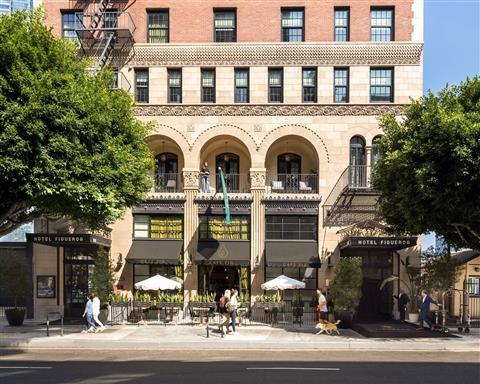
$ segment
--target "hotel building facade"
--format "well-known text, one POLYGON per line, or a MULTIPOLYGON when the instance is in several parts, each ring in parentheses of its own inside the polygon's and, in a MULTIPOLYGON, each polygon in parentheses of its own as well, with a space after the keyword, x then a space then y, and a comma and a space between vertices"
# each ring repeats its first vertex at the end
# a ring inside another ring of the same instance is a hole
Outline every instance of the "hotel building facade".
POLYGON ((263 293, 260 284, 281 274, 306 282, 305 296, 310 297, 317 287, 328 288, 339 257, 362 256, 364 281, 359 315, 381 319, 394 313, 392 297, 400 288, 396 285, 377 293, 382 279, 401 272, 401 261, 419 262, 418 238, 387 236, 376 216, 376 193, 370 182, 371 168, 380 155, 376 143, 381 134, 377 118, 386 111, 401 116, 403 106, 422 95, 423 0, 320 1, 306 0, 252 0, 116 1, 45 0, 46 21, 56 35, 79 42, 79 54, 92 57, 92 71, 108 65, 115 71, 115 86, 129 91, 136 102, 136 117, 153 125, 147 140, 156 164, 151 173, 154 185, 141 204, 128 209, 123 218, 112 225, 109 239, 102 239, 59 223, 37 222, 34 234, 28 236, 27 248, 32 256, 33 276, 55 276, 55 298, 33 298, 34 317, 42 318, 47 311, 58 310, 75 317, 82 309, 97 249, 107 247, 115 270, 115 289, 132 292, 134 283, 157 273, 182 279, 186 302, 198 293, 234 287, 254 297, 263 293), (219 169, 225 174, 232 222, 226 225, 219 169))

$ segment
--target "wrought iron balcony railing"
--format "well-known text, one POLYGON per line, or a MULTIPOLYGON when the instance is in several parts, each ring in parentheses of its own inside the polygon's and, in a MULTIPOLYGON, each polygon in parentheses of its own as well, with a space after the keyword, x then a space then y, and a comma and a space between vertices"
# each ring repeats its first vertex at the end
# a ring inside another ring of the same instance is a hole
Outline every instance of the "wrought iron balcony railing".
POLYGON ((272 193, 287 193, 291 194, 318 193, 318 182, 319 178, 318 174, 281 174, 267 173, 267 192, 272 193))

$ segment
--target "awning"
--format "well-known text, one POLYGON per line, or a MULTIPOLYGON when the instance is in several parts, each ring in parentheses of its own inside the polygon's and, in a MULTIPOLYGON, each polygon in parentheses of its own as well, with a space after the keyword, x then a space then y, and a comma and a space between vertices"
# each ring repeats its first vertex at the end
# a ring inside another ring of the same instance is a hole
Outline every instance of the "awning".
POLYGON ((195 261, 197 264, 235 266, 246 266, 250 265, 250 241, 199 241, 195 261))
POLYGON ((397 250, 412 247, 417 245, 417 237, 359 237, 349 236, 342 241, 339 245, 340 250, 363 250, 368 249, 373 250, 377 249, 386 250, 397 250))
POLYGON ((314 241, 268 241, 265 243, 266 261, 266 265, 270 267, 310 267, 319 268, 321 265, 318 253, 318 243, 314 241))
POLYGON ((182 254, 183 246, 183 239, 174 240, 160 239, 147 239, 143 240, 134 240, 130 249, 126 257, 127 262, 135 264, 168 264, 183 265, 183 260, 182 254))
POLYGON ((104 237, 98 235, 88 234, 59 234, 37 233, 30 234, 26 234, 27 240, 29 242, 53 246, 81 245, 94 245, 101 246, 110 247, 111 243, 111 240, 104 237))

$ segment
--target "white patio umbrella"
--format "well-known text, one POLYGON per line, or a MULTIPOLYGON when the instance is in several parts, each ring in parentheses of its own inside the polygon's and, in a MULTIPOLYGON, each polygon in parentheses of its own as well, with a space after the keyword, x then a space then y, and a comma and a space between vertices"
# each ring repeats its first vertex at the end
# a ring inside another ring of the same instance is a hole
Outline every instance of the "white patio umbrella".
POLYGON ((305 288, 305 283, 286 276, 285 275, 281 275, 261 285, 262 289, 267 290, 275 290, 296 289, 305 288))
POLYGON ((181 288, 182 284, 178 282, 157 274, 156 275, 145 280, 139 282, 134 285, 136 289, 148 290, 152 290, 156 291, 161 290, 173 290, 181 288))

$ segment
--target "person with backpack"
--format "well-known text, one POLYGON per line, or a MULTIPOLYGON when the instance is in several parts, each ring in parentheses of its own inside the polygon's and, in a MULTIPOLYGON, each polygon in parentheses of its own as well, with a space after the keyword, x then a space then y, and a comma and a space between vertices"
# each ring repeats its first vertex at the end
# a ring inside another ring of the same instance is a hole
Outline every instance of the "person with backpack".
POLYGON ((227 289, 224 293, 222 297, 220 298, 219 305, 220 313, 224 316, 224 320, 222 324, 222 333, 223 331, 223 326, 226 326, 226 333, 230 332, 229 331, 230 320, 231 316, 230 315, 232 310, 230 301, 231 295, 231 291, 227 289))

